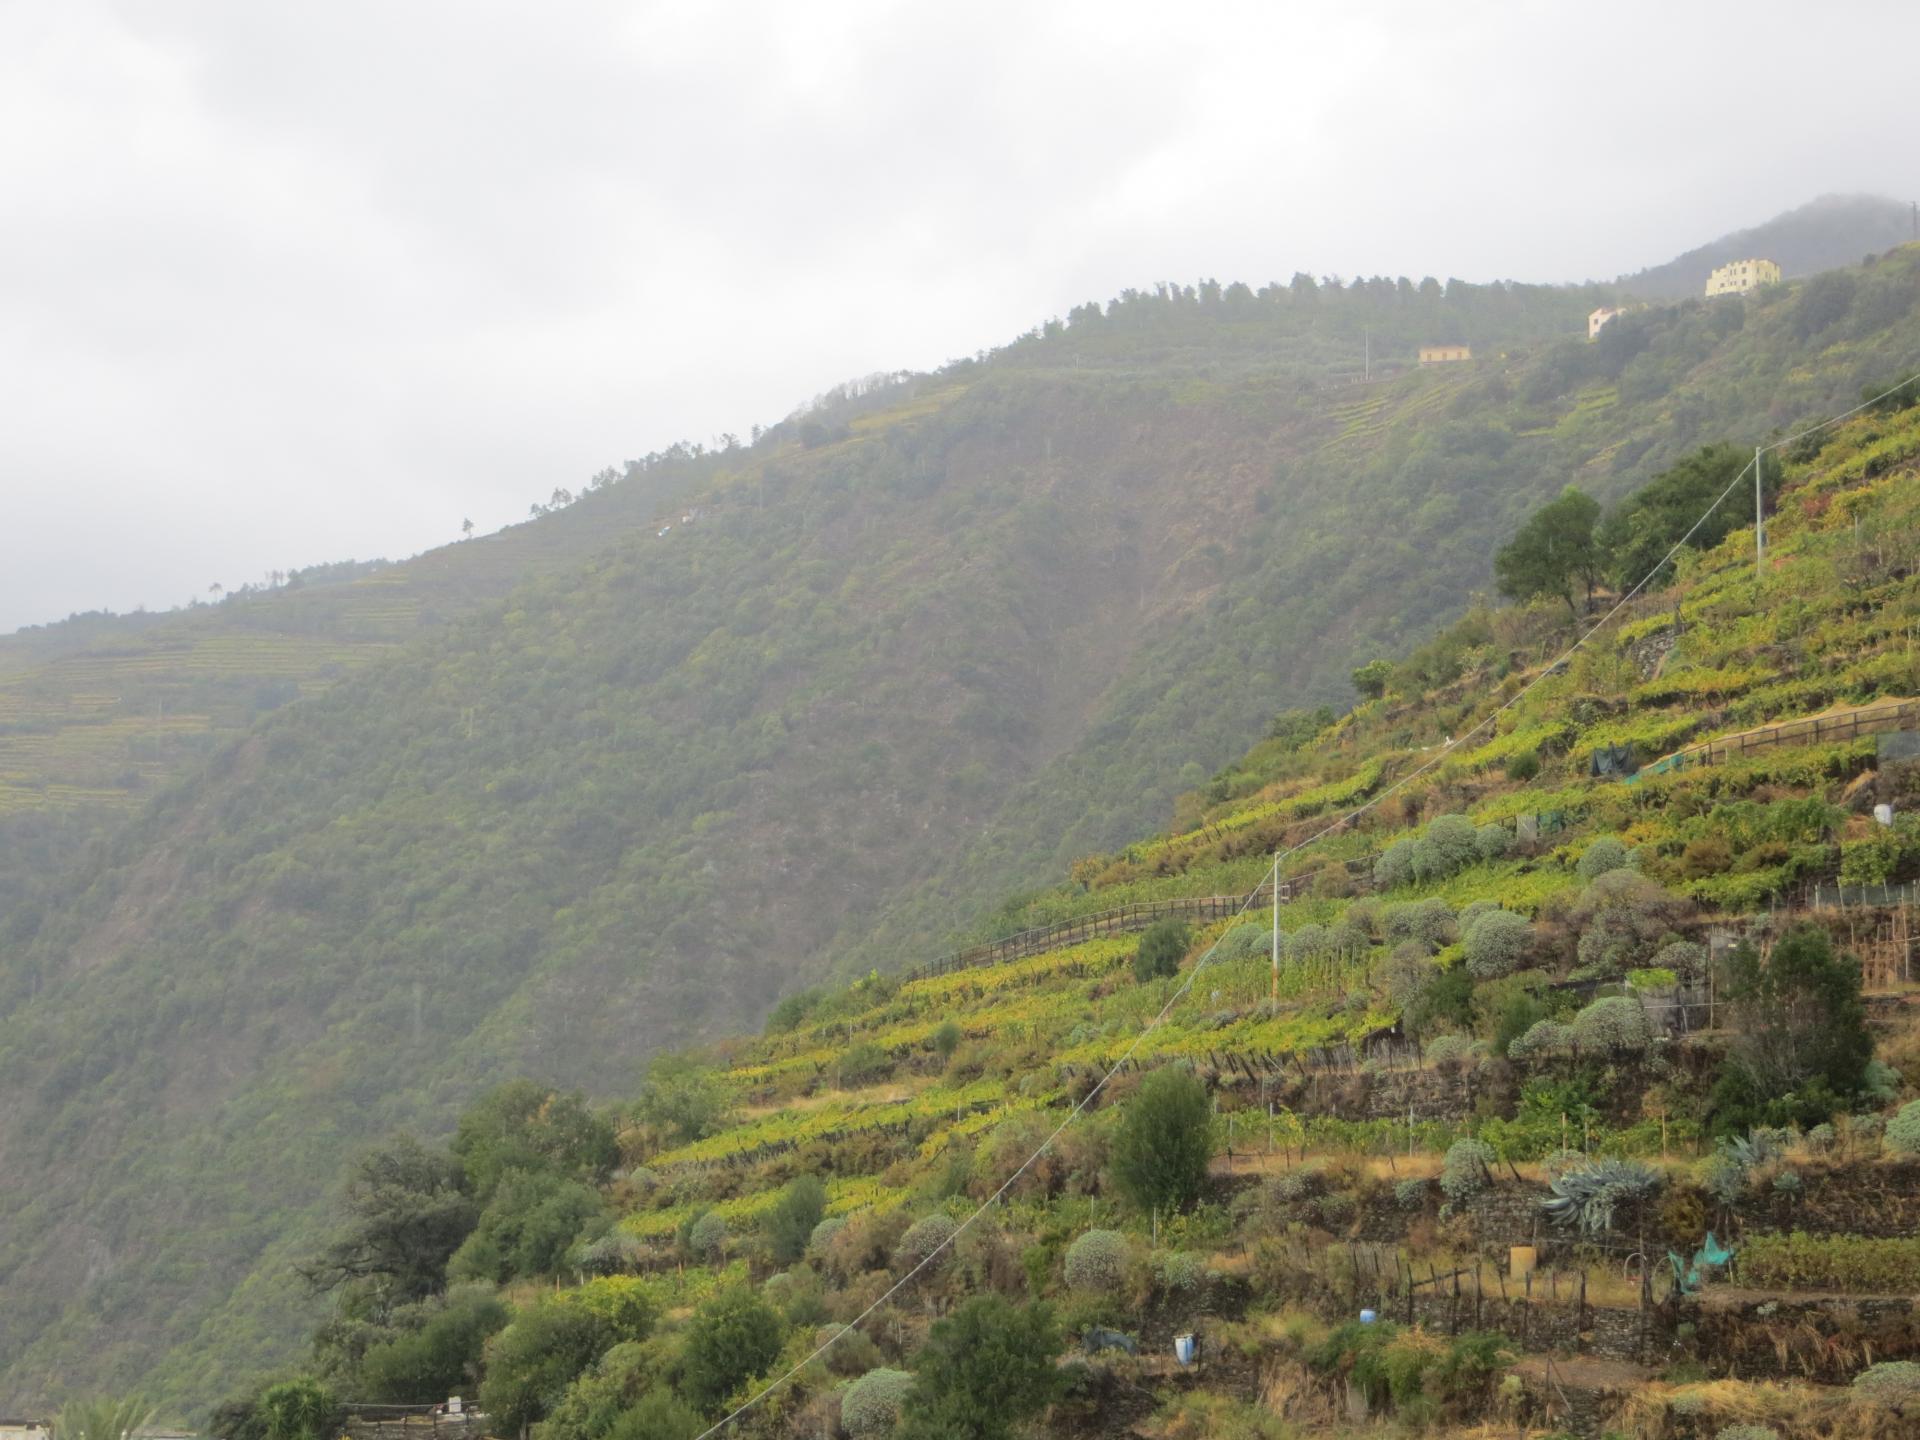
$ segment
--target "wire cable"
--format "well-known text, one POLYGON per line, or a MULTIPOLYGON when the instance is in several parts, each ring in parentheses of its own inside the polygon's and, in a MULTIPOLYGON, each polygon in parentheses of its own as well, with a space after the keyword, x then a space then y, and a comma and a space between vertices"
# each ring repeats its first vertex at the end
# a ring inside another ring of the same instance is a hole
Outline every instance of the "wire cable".
MULTIPOLYGON (((910 1284, 984 1214, 992 1208, 1094 1101, 1191 989, 1231 928, 1261 894, 1257 886, 1230 916, 1228 926, 1195 963, 1158 1012, 1045 1140, 949 1235, 856 1316, 791 1367, 695 1438, 709 1440, 792 1380, 910 1284)), ((1859 405, 1786 438, 1761 447, 1661 559, 1597 621, 1513 695, 1459 737, 1449 737, 1433 758, 1297 843, 1273 854, 1273 880, 1277 890, 1280 863, 1349 824, 1451 757, 1458 747, 1488 727, 1546 680, 1637 597, 1685 547, 1754 468, 1760 455, 1784 447, 1853 416, 1917 382, 1911 377, 1859 405)))

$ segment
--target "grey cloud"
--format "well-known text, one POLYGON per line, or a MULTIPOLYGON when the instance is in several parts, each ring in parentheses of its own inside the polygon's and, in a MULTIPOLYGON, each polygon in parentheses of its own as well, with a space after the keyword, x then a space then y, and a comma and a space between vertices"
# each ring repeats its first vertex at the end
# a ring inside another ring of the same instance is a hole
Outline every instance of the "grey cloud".
POLYGON ((1898 142, 1916 24, 1909 5, 1455 5, 730 3, 511 5, 24 0, 0 11, 0 493, 0 626, 98 606, 161 605, 291 564, 411 551, 452 538, 463 515, 489 527, 523 516, 527 502, 627 455, 768 420, 838 380, 873 369, 936 365, 1123 287, 1207 275, 1258 281, 1309 271, 1573 280, 1631 269, 1829 190, 1913 188, 1898 142), (1801 63, 1812 44, 1845 61, 1801 63))

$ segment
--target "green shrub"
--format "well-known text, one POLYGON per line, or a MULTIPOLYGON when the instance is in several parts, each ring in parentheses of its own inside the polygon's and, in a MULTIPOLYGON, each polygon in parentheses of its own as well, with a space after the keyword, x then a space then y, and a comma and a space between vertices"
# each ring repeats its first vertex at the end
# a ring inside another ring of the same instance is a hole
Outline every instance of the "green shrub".
MULTIPOLYGON (((619 1414, 605 1431, 604 1440, 695 1440, 707 1428, 698 1414, 662 1383, 651 1389, 633 1405, 619 1414)), ((558 1440, 549 1433, 548 1440, 558 1440)))
POLYGON ((1431 953, 1452 942, 1457 933, 1456 918, 1452 908, 1438 896, 1421 900, 1388 906, 1381 914, 1387 942, 1394 944, 1412 942, 1422 945, 1431 953))
POLYGON ((1532 949, 1533 935, 1530 924, 1524 917, 1505 910, 1495 910, 1478 917, 1464 936, 1463 949, 1465 964, 1469 972, 1477 979, 1485 980, 1503 977, 1522 967, 1532 949))
POLYGON ((1456 814, 1437 817, 1415 843, 1412 859, 1414 878, 1422 884, 1436 884, 1481 859, 1474 826, 1466 816, 1456 814))
POLYGON ((1884 1134, 1884 1143, 1889 1150, 1899 1155, 1920 1155, 1920 1099, 1905 1104, 1887 1124, 1884 1134))
POLYGON ((894 1063, 886 1051, 872 1041, 863 1039, 854 1043, 843 1052, 838 1067, 840 1085, 858 1087, 878 1082, 892 1073, 894 1063))
POLYGON ((1532 749, 1517 752, 1506 760, 1504 770, 1508 779, 1518 782, 1529 782, 1540 774, 1541 762, 1538 752, 1532 749))
POLYGON ((700 1307, 685 1329, 682 1352, 683 1390, 696 1405, 709 1410, 751 1378, 765 1373, 780 1354, 784 1329, 781 1316, 751 1291, 742 1287, 725 1291, 700 1307))
POLYGON ((1190 1295, 1206 1287, 1209 1279, 1208 1267, 1202 1256, 1188 1251, 1156 1253, 1153 1258, 1153 1273, 1156 1286, 1164 1295, 1190 1295))
POLYGON ((816 1224, 809 1236, 807 1249, 809 1254, 817 1256, 823 1254, 833 1238, 846 1224, 846 1218, 842 1216, 829 1216, 816 1224))
POLYGON ((1391 844, 1376 861, 1373 874, 1376 886, 1383 890, 1394 890, 1410 883, 1414 877, 1414 858, 1415 842, 1410 838, 1402 837, 1391 844))
POLYGON ((935 1322, 915 1361, 916 1379, 902 1406, 901 1440, 1000 1440, 1043 1409, 1058 1393, 1063 1379, 1055 1363, 1063 1344, 1050 1309, 1044 1305, 1016 1307, 995 1295, 967 1299, 953 1314, 935 1322))
POLYGON ((509 1171, 499 1179, 476 1227, 448 1262, 449 1276, 502 1284, 517 1277, 549 1275, 561 1270, 571 1248, 585 1235, 595 1238, 607 1225, 604 1203, 597 1189, 553 1171, 509 1171))
POLYGON ((804 1255, 813 1232, 824 1216, 827 1199, 824 1184, 814 1175, 802 1175, 789 1182, 767 1213, 764 1223, 770 1254, 776 1264, 783 1266, 792 1264, 804 1255))
POLYGON ((465 1389, 477 1376, 485 1342, 509 1322, 508 1308, 488 1289, 455 1291, 420 1327, 368 1346, 361 1359, 359 1388, 368 1400, 396 1404, 430 1404, 465 1389))
POLYGON ((1487 1186, 1489 1169, 1497 1158, 1491 1147, 1477 1139, 1465 1138, 1453 1143, 1446 1152, 1439 1184, 1449 1203, 1458 1205, 1487 1186))
POLYGON ((936 1213, 922 1218, 907 1229, 895 1249, 894 1262, 900 1269, 909 1270, 937 1256, 949 1256, 951 1243, 958 1231, 958 1223, 944 1213, 936 1213))
POLYGON ((1133 970, 1136 980, 1143 981, 1175 975, 1191 944, 1191 932, 1186 922, 1170 917, 1156 922, 1145 931, 1133 961, 1133 970))
POLYGON ((1617 837, 1603 836, 1592 842, 1581 855, 1576 865, 1576 872, 1582 880, 1590 882, 1605 874, 1628 867, 1630 857, 1627 847, 1617 837))
POLYGON ((722 1257, 729 1238, 729 1227, 723 1214, 710 1210, 698 1218, 689 1228, 687 1247, 692 1256, 704 1264, 716 1264, 722 1257))
POLYGON ((1876 1400, 1900 1404, 1920 1403, 1920 1361, 1891 1361, 1874 1364, 1853 1379, 1851 1388, 1876 1400))
POLYGON ((519 1312, 513 1321, 491 1339, 485 1349, 485 1372, 480 1391, 481 1408, 488 1415, 494 1433, 513 1435, 543 1419, 573 1381, 587 1370, 614 1339, 608 1321, 582 1307, 549 1300, 519 1312))
POLYGON ((1205 1087, 1190 1071, 1169 1067, 1154 1071, 1124 1108, 1112 1145, 1110 1167, 1116 1185, 1142 1209, 1182 1210, 1192 1205, 1204 1191, 1211 1154, 1211 1108, 1205 1087))
POLYGON ((1478 828, 1475 833, 1475 843, 1479 858, 1487 863, 1503 858, 1512 844, 1512 836, 1504 827, 1497 824, 1487 824, 1478 828))
POLYGON ((1433 1038, 1425 1047, 1425 1059, 1437 1067, 1449 1067, 1463 1064, 1473 1057, 1475 1050, 1474 1042, 1468 1037, 1456 1034, 1443 1034, 1433 1038))
POLYGON ((1653 1043, 1653 1032, 1644 1007, 1637 998, 1630 996, 1604 996, 1590 1003, 1575 1016, 1572 1026, 1573 1039, 1581 1048, 1611 1052, 1643 1051, 1653 1043))
POLYGON ((1509 1042, 1506 1053, 1509 1059, 1518 1061, 1533 1060, 1567 1052, 1572 1047, 1574 1035, 1570 1027, 1550 1019, 1543 1019, 1533 1024, 1522 1034, 1509 1042))
POLYGON ((841 1420, 845 1429, 859 1440, 887 1434, 893 1430, 914 1380, 911 1374, 896 1369, 880 1368, 869 1371, 846 1389, 841 1402, 841 1420))
POLYGON ((1125 1281, 1129 1257, 1129 1249, 1125 1237, 1113 1230, 1096 1229, 1085 1232, 1076 1238, 1067 1251, 1064 1266, 1064 1277, 1069 1288, 1106 1294, 1117 1289, 1125 1281))
POLYGON ((931 1037, 932 1048, 943 1060, 950 1059, 964 1039, 963 1031, 957 1023, 951 1020, 945 1020, 937 1027, 931 1037))

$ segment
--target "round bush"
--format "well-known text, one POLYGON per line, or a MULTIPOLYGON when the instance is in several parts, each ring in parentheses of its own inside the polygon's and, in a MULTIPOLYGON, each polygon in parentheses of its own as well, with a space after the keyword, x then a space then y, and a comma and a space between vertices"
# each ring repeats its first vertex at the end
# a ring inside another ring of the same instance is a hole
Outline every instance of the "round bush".
POLYGON ((1415 1209, 1424 1207, 1430 1189, 1428 1180, 1415 1178, 1397 1181, 1392 1189, 1396 1204, 1405 1209, 1415 1209))
POLYGON ((1473 1057, 1473 1043, 1469 1037, 1456 1034, 1441 1034, 1430 1041, 1425 1048, 1426 1060, 1438 1067, 1458 1066, 1473 1057))
POLYGON ((1202 1288, 1207 1283, 1208 1273, 1205 1262, 1201 1256, 1185 1251, 1157 1254, 1154 1258, 1154 1272, 1156 1283, 1162 1292, 1173 1294, 1189 1294, 1202 1288))
POLYGON ((1491 1147, 1476 1139, 1464 1138, 1453 1143, 1446 1153, 1440 1179, 1441 1188, 1450 1203, 1458 1204, 1484 1188, 1488 1182, 1487 1171, 1497 1158, 1491 1147))
POLYGON ((1458 926, 1459 932, 1463 937, 1482 916, 1499 910, 1503 908, 1495 901, 1487 899, 1474 900, 1460 910, 1458 917, 1458 926))
POLYGON ((1331 939, 1327 928, 1316 923, 1309 923, 1283 936, 1284 946, 1284 958, 1295 962, 1323 959, 1331 952, 1331 939))
POLYGON ((1920 1099, 1905 1104, 1887 1124, 1884 1133, 1884 1143, 1887 1149, 1899 1155, 1920 1155, 1920 1099))
POLYGON ((1478 856, 1482 861, 1491 862, 1504 857, 1510 846, 1512 837, 1504 827, 1496 824, 1488 824, 1478 828, 1475 833, 1475 845, 1478 856))
POLYGON ((1392 890, 1408 884, 1414 877, 1413 861, 1415 842, 1409 838, 1403 837, 1388 847, 1376 862, 1374 869, 1375 884, 1382 890, 1392 890))
POLYGON ((1228 931, 1218 944, 1215 954, 1216 961, 1244 960, 1257 956, 1264 958, 1269 955, 1271 947, 1271 931, 1268 925, 1261 923, 1248 923, 1239 925, 1228 931))
POLYGON ((1413 942, 1423 945, 1429 952, 1439 949, 1453 940, 1457 932, 1454 911, 1445 901, 1435 896, 1427 899, 1391 906, 1384 913, 1384 923, 1388 940, 1393 943, 1413 942))
POLYGON ((1530 749, 1515 753, 1507 760, 1504 767, 1506 776, 1511 780, 1524 782, 1536 778, 1540 772, 1541 762, 1537 751, 1530 749))
POLYGON ((1125 1279, 1129 1255, 1127 1241, 1118 1231, 1095 1229, 1085 1232, 1075 1239, 1066 1254, 1064 1272, 1065 1280, 1071 1289, 1104 1293, 1117 1289, 1125 1279))
POLYGON ((1605 874, 1626 868, 1630 860, 1628 848, 1617 837, 1604 836, 1593 841, 1581 855, 1576 865, 1576 872, 1582 880, 1590 882, 1605 874))
POLYGON ((1874 1364, 1853 1379, 1851 1388, 1874 1398, 1898 1403, 1909 1402, 1920 1402, 1920 1362, 1908 1361, 1890 1361, 1874 1364))
POLYGON ((1534 1023, 1528 1030, 1508 1043, 1507 1057, 1517 1061, 1543 1058, 1568 1051, 1573 1044, 1573 1032, 1568 1026, 1549 1019, 1544 1019, 1534 1023))
POLYGON ((857 1438, 888 1434, 896 1425, 901 1407, 915 1380, 911 1373, 889 1368, 879 1368, 868 1372, 848 1386, 841 1400, 841 1422, 847 1431, 857 1438))
POLYGON ((1651 1026, 1641 1002, 1632 996, 1608 996, 1593 1001, 1575 1016, 1572 1029, 1575 1042, 1583 1048, 1613 1051, 1642 1050, 1650 1046, 1653 1038, 1651 1026))
POLYGON ((1654 955, 1651 961, 1651 968, 1670 970, 1678 977, 1683 978, 1704 973, 1708 957, 1706 947, 1693 942, 1675 941, 1662 946, 1654 955))
POLYGON ((1416 845, 1413 860, 1416 877, 1424 884, 1444 879, 1479 860, 1475 827, 1465 815, 1443 815, 1432 821, 1416 845))
POLYGON ((1344 917, 1329 930, 1329 946, 1335 954, 1344 958, 1354 958, 1365 953, 1371 947, 1371 938, 1363 926, 1344 917))
POLYGON ((1530 953, 1533 941, 1531 926, 1525 917, 1505 910, 1496 910, 1480 916, 1464 937, 1464 956, 1468 972, 1477 979, 1496 979, 1512 973, 1519 968, 1530 953))
POLYGON ((1323 1177, 1317 1168, 1303 1168, 1285 1171, 1270 1179, 1267 1186, 1268 1192, 1276 1201, 1287 1203, 1306 1198, 1318 1192, 1323 1177))
POLYGON ((906 1270, 916 1266, 937 1253, 951 1253, 942 1250, 958 1231, 958 1224, 947 1215, 935 1213, 914 1223, 903 1235, 895 1251, 895 1262, 906 1270))
POLYGON ((814 1226, 809 1237, 807 1248, 809 1254, 818 1255, 824 1253, 829 1243, 846 1223, 845 1217, 831 1216, 823 1219, 814 1226))
POLYGON ((710 1211, 694 1222, 688 1233, 688 1248, 694 1256, 705 1262, 711 1262, 719 1258, 729 1238, 729 1228, 723 1215, 710 1211))

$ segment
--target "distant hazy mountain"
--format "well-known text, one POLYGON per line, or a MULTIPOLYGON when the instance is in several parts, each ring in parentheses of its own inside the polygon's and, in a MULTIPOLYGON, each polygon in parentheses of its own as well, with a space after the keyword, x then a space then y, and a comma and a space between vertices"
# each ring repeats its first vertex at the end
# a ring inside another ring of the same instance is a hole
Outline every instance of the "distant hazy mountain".
POLYGON ((1618 284, 1636 296, 1647 299, 1678 299, 1701 295, 1710 271, 1728 261, 1752 257, 1771 259, 1780 265, 1787 280, 1858 263, 1865 258, 1914 239, 1911 204, 1871 195, 1827 195, 1747 230, 1734 232, 1664 264, 1621 277, 1618 284))

